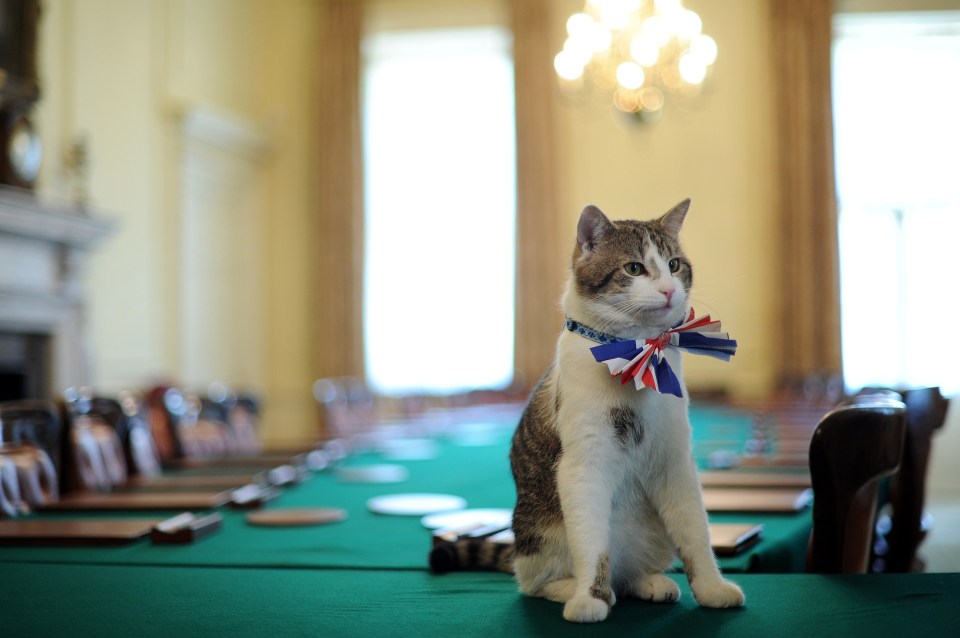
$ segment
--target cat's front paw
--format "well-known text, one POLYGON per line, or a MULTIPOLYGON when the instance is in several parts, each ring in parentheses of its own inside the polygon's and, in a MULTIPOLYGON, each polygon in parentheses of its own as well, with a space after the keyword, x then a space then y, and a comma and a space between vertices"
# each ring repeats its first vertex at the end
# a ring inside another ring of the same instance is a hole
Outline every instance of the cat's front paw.
POLYGON ((567 621, 583 623, 598 622, 605 620, 609 614, 610 608, 607 602, 593 597, 589 595, 577 595, 567 601, 564 607, 563 616, 567 621))
POLYGON ((742 606, 746 600, 739 586, 728 580, 719 579, 703 586, 691 583, 691 588, 695 598, 701 606, 713 608, 726 608, 742 606))
POLYGON ((675 582, 663 574, 649 574, 637 580, 634 584, 632 590, 635 595, 642 600, 654 602, 659 602, 672 603, 678 601, 680 597, 680 592, 679 588, 675 582))

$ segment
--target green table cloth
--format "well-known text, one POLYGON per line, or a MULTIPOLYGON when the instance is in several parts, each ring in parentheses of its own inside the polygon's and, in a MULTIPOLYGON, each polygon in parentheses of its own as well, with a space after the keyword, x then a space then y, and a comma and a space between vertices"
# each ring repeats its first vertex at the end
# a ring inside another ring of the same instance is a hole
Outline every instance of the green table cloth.
MULTIPOLYGON (((322 526, 281 528, 255 527, 246 523, 243 510, 223 510, 223 530, 190 545, 154 545, 146 541, 122 547, 0 547, 0 561, 201 566, 380 568, 417 570, 426 568, 430 542, 429 532, 420 526, 419 517, 384 516, 368 512, 365 502, 372 497, 396 493, 448 493, 466 498, 469 508, 512 508, 516 499, 507 456, 512 428, 498 425, 479 438, 441 438, 438 443, 439 456, 429 460, 395 462, 407 467, 410 477, 401 483, 373 484, 342 482, 333 471, 317 474, 304 484, 285 489, 268 507, 338 507, 348 511, 347 521, 322 526)), ((811 519, 808 511, 790 515, 717 514, 710 517, 714 522, 756 522, 765 525, 765 539, 742 555, 720 559, 722 569, 733 572, 752 571, 782 572, 803 570, 811 519)), ((37 513, 36 518, 125 517, 129 518, 164 517, 171 513, 57 513, 37 513)), ((391 462, 375 452, 349 459, 349 467, 391 462)))
MULTIPOLYGON (((190 545, 155 545, 145 541, 122 547, 0 547, 0 636, 60 637, 65 636, 232 636, 551 636, 638 635, 652 637, 849 636, 890 637, 922 635, 926 638, 955 635, 960 598, 960 574, 928 574, 839 576, 757 573, 802 570, 811 521, 809 511, 791 515, 724 514, 710 517, 714 521, 760 522, 767 528, 764 540, 740 556, 720 560, 721 565, 745 590, 748 605, 736 610, 712 610, 696 607, 683 574, 672 574, 683 592, 679 604, 659 605, 632 600, 619 600, 607 622, 596 625, 575 625, 563 621, 561 604, 521 596, 510 574, 463 572, 431 576, 426 567, 431 537, 416 517, 379 516, 366 510, 369 497, 402 492, 439 492, 463 496, 471 508, 512 507, 515 497, 507 457, 510 427, 498 426, 480 436, 440 439, 437 459, 403 462, 410 478, 395 484, 355 484, 341 482, 334 471, 318 474, 305 484, 287 489, 266 507, 341 507, 350 514, 346 521, 314 527, 273 528, 248 525, 243 510, 223 510, 223 529, 190 545)), ((697 449, 701 461, 715 449, 735 449, 743 444, 744 414, 698 411, 694 418, 695 431, 708 433, 697 449)), ((152 513, 77 514, 39 513, 35 518, 144 518, 152 513)), ((387 462, 372 452, 349 460, 351 467, 387 462)))
POLYGON ((574 625, 561 619, 561 604, 520 596, 509 575, 467 572, 434 577, 423 571, 334 569, 200 568, 98 565, 0 564, 0 633, 5 636, 53 637, 76 636, 120 637, 263 636, 307 637, 438 636, 633 636, 679 638, 703 636, 718 638, 841 636, 847 638, 947 637, 956 635, 957 611, 960 607, 960 574, 923 574, 847 576, 743 574, 735 577, 746 593, 746 607, 727 611, 696 607, 683 576, 674 576, 683 591, 677 604, 654 604, 631 600, 618 601, 607 621, 594 625, 574 625))

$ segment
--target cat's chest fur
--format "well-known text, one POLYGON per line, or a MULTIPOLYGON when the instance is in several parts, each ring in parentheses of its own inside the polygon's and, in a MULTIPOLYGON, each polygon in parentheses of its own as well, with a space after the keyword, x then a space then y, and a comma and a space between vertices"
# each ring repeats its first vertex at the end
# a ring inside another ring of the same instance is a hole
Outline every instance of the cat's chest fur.
MULTIPOLYGON (((631 469, 629 473, 643 477, 656 477, 664 463, 668 463, 677 455, 688 454, 690 432, 687 417, 687 400, 647 389, 638 390, 632 380, 624 385, 618 377, 612 377, 605 366, 597 363, 590 352, 590 346, 597 345, 572 332, 563 332, 558 342, 553 390, 560 396, 560 414, 555 424, 564 449, 572 454, 591 454, 608 456, 613 471, 631 469)), ((668 349, 664 354, 677 375, 682 380, 681 360, 678 352, 668 349)))

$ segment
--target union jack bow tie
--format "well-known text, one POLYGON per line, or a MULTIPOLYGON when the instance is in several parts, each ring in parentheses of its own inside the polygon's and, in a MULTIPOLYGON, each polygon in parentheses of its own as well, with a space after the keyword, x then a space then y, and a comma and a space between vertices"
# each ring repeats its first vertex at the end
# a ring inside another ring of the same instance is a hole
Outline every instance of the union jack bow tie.
POLYGON ((620 375, 622 384, 627 384, 632 378, 638 390, 648 387, 664 394, 670 394, 680 397, 684 396, 681 383, 664 356, 664 351, 668 346, 695 354, 705 355, 727 361, 736 353, 737 341, 729 338, 728 333, 721 331, 721 322, 711 320, 710 315, 696 317, 692 307, 687 319, 661 334, 658 338, 645 340, 621 340, 599 333, 568 319, 567 328, 601 344, 590 349, 596 361, 607 365, 612 376, 620 375))

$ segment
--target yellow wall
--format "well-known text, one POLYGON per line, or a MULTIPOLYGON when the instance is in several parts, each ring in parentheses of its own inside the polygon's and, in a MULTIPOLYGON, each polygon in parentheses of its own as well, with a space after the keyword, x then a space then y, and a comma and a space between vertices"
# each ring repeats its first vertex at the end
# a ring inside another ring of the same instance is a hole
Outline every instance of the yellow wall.
POLYGON ((43 2, 40 39, 40 80, 43 91, 38 122, 45 149, 40 192, 65 196, 70 190, 63 159, 68 146, 80 135, 87 140, 90 163, 87 185, 95 204, 111 211, 121 227, 118 239, 107 241, 91 264, 89 280, 93 291, 88 320, 97 344, 93 362, 100 373, 103 359, 109 357, 119 376, 128 370, 151 373, 167 366, 163 336, 164 255, 157 237, 163 234, 163 190, 159 116, 154 98, 155 29, 156 9, 146 4, 94 1, 79 7, 76 2, 43 2))
MULTIPOLYGON (((94 208, 119 221, 119 232, 100 248, 89 267, 90 313, 95 384, 106 390, 142 386, 165 378, 198 386, 214 379, 263 388, 267 399, 267 438, 273 441, 298 440, 314 432, 315 409, 310 394, 317 343, 311 320, 316 303, 314 279, 313 159, 323 149, 311 117, 317 99, 330 99, 315 82, 319 0, 44 0, 41 27, 41 79, 44 93, 38 119, 47 152, 39 191, 46 197, 63 197, 71 191, 62 156, 77 134, 87 136, 90 152, 89 188, 94 208), (198 115, 227 127, 226 142, 185 137, 185 121, 198 115), (190 228, 205 229, 209 237, 183 236, 190 228), (242 278, 223 274, 227 267, 240 269, 242 278), (234 186, 239 178, 243 189, 238 203, 234 186)), ((557 213, 565 255, 572 245, 577 215, 585 203, 596 203, 614 217, 655 216, 688 195, 694 202, 683 237, 695 265, 697 307, 721 317, 742 346, 732 364, 689 360, 687 376, 691 386, 725 386, 739 394, 760 394, 773 384, 773 299, 776 293, 774 135, 764 0, 688 1, 720 46, 712 90, 689 112, 673 111, 655 126, 639 126, 619 118, 605 104, 544 104, 557 114, 563 206, 557 213)), ((424 5, 428 21, 447 14, 455 21, 475 23, 476 15, 502 15, 486 0, 474 6, 440 0, 404 0, 404 8, 424 5)), ((583 5, 579 0, 559 0, 552 4, 558 49, 566 16, 583 5)))
POLYGON ((327 98, 316 84, 316 34, 320 28, 316 1, 312 0, 287 0, 279 3, 271 1, 271 39, 268 52, 270 71, 261 90, 268 105, 266 115, 275 134, 276 151, 273 159, 264 239, 269 273, 263 303, 267 313, 263 337, 266 364, 265 375, 269 404, 268 421, 274 441, 297 441, 317 434, 316 413, 311 390, 316 374, 315 355, 319 338, 314 331, 313 308, 318 303, 314 273, 318 259, 315 248, 316 225, 313 218, 316 197, 314 169, 316 156, 322 146, 312 117, 317 100, 327 98))
POLYGON ((317 3, 311 0, 83 0, 45 0, 41 22, 40 69, 43 97, 37 117, 46 153, 39 191, 43 197, 68 197, 72 187, 64 162, 65 150, 79 135, 87 138, 90 158, 88 188, 95 213, 116 219, 119 233, 102 245, 90 264, 88 322, 93 344, 92 360, 94 384, 107 391, 170 380, 200 388, 213 379, 264 389, 270 409, 268 437, 275 440, 308 436, 313 432, 311 303, 311 155, 316 151, 309 114, 316 96, 313 49, 318 28, 317 3), (184 132, 200 117, 200 134, 184 132))
MULTIPOLYGON (((739 395, 761 395, 775 383, 773 361, 777 257, 775 253, 775 162, 773 96, 765 0, 739 0, 719 3, 705 0, 688 0, 684 5, 700 13, 704 31, 718 42, 719 53, 709 91, 688 111, 669 109, 661 120, 649 126, 630 120, 600 100, 576 105, 561 102, 558 112, 563 136, 562 159, 565 210, 559 220, 565 227, 564 255, 572 249, 577 217, 583 206, 593 202, 613 218, 657 216, 688 196, 693 201, 681 238, 694 266, 693 307, 721 319, 741 346, 729 365, 690 356, 685 362, 685 374, 690 387, 725 387, 739 395)), ((562 46, 564 18, 584 5, 576 0, 564 1, 565 12, 557 16, 557 50, 562 46)))

